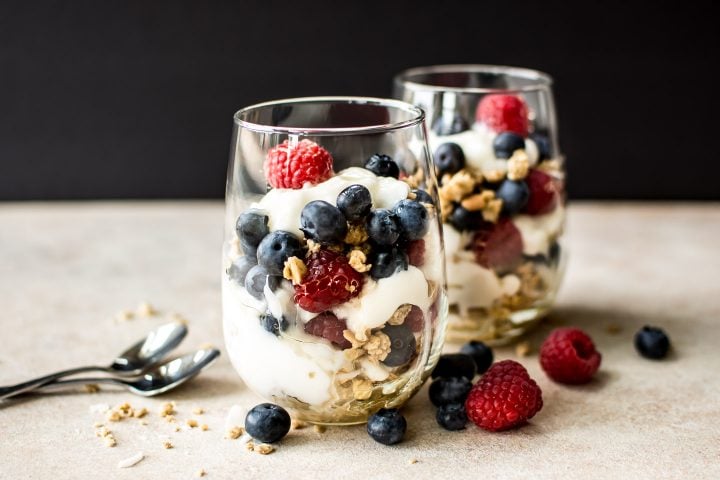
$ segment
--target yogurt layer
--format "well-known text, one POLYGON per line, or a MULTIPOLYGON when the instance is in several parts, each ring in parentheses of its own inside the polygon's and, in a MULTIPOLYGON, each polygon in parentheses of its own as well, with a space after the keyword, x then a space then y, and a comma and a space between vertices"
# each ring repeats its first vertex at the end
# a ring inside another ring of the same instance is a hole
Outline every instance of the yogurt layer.
POLYGON ((523 247, 523 253, 530 256, 541 254, 547 256, 554 240, 561 234, 564 226, 565 210, 564 206, 559 203, 553 211, 546 214, 533 216, 520 214, 513 217, 512 221, 522 235, 523 247))

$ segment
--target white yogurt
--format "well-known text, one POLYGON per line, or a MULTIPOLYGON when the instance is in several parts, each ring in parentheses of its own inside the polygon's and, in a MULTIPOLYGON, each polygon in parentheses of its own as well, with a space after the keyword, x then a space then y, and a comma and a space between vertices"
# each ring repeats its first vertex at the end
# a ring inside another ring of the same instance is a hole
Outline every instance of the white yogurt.
POLYGON ((527 255, 534 255, 541 254, 547 256, 554 240, 561 234, 564 226, 565 208, 559 203, 553 211, 546 214, 533 216, 520 214, 513 217, 512 221, 521 233, 523 242, 523 253, 527 255))

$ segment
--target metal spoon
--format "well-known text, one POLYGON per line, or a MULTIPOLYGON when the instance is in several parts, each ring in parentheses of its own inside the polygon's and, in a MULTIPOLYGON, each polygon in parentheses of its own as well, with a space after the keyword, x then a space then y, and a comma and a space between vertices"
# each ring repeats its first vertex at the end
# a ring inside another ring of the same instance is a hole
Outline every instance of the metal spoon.
POLYGON ((138 379, 132 380, 115 377, 81 378, 76 378, 65 380, 60 380, 40 386, 36 391, 47 391, 78 384, 95 384, 100 383, 117 385, 125 387, 133 393, 147 397, 161 394, 178 386, 195 376, 208 366, 221 354, 217 348, 208 348, 198 350, 157 366, 148 371, 138 379))
POLYGON ((172 322, 158 327, 119 356, 108 367, 96 366, 87 366, 62 371, 18 384, 0 388, 0 400, 25 392, 67 376, 90 371, 99 371, 117 375, 130 376, 136 376, 159 361, 168 353, 177 346, 187 334, 187 329, 184 324, 177 322, 172 322))

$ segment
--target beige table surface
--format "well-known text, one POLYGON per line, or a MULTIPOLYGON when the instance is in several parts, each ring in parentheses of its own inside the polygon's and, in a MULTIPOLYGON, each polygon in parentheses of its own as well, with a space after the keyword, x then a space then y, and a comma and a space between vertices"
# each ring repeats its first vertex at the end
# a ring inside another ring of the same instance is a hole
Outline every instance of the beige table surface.
MULTIPOLYGON (((607 204, 572 204, 568 232, 571 256, 567 275, 552 322, 580 326, 591 333, 603 355, 602 374, 589 386, 570 388, 554 384, 541 372, 535 353, 521 359, 543 390, 545 406, 527 427, 501 434, 484 432, 472 426, 460 433, 442 431, 435 423, 425 388, 406 407, 409 429, 405 443, 391 448, 374 443, 361 427, 332 428, 321 434, 310 428, 291 432, 271 456, 247 452, 241 442, 223 439, 226 414, 233 404, 251 406, 259 401, 235 375, 226 356, 195 381, 161 398, 145 399, 120 391, 32 397, 0 406, 0 479, 47 478, 190 479, 202 468, 209 478, 311 478, 315 479, 410 478, 720 478, 720 204, 607 204), (663 326, 670 334, 676 350, 672 358, 658 363, 639 358, 632 346, 632 334, 645 323, 663 326), (118 445, 109 449, 94 433, 93 424, 104 419, 92 410, 103 404, 114 405, 127 401, 150 410, 146 427, 134 418, 110 425, 118 445), (176 400, 179 424, 192 417, 209 426, 209 430, 185 429, 177 432, 157 414, 162 402, 176 400), (135 467, 120 470, 117 463, 139 451, 147 457, 135 467), (620 334, 607 331, 611 323, 623 326, 620 334), (192 415, 193 407, 204 407, 204 415, 192 415), (172 450, 163 449, 165 439, 175 444, 172 450)), ((62 368, 109 361, 127 345, 164 320, 162 316, 117 322, 112 315, 147 300, 163 312, 176 311, 189 319, 190 335, 181 348, 187 349, 208 341, 222 346, 219 280, 222 204, 218 202, 0 204, 0 386, 62 368)), ((551 326, 546 324, 529 339, 536 348, 551 326)), ((514 349, 496 349, 498 358, 515 358, 514 349)))

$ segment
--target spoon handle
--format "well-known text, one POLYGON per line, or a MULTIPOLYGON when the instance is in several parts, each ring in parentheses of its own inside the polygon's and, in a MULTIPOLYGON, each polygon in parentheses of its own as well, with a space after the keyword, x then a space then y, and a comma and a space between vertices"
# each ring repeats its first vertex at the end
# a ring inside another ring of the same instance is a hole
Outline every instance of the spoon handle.
POLYGON ((90 377, 86 377, 82 378, 74 378, 54 381, 49 383, 38 386, 34 391, 51 391, 65 388, 72 385, 93 384, 110 384, 128 387, 130 382, 126 380, 114 377, 98 377, 94 378, 90 377))
POLYGON ((0 387, 0 399, 5 399, 37 388, 66 376, 93 371, 107 371, 107 368, 95 366, 87 366, 61 371, 18 384, 4 387, 0 387))

